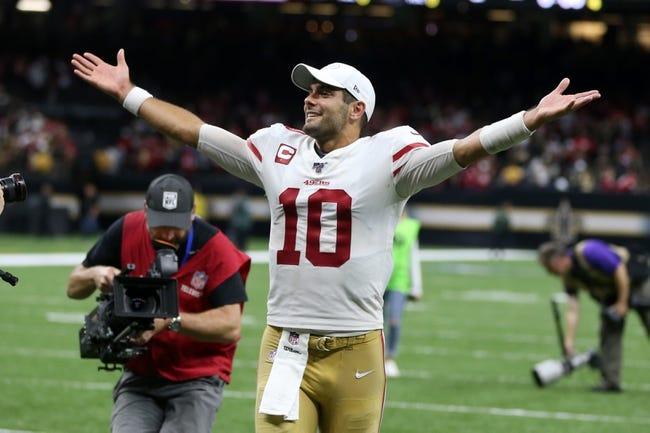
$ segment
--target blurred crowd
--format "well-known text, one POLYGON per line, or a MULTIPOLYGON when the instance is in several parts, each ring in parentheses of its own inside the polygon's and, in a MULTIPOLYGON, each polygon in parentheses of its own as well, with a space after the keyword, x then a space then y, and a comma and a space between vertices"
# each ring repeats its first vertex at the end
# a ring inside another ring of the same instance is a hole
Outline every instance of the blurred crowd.
POLYGON ((47 17, 51 25, 22 16, 11 16, 0 25, 0 36, 16 43, 0 54, 0 172, 24 171, 27 177, 54 182, 57 188, 81 190, 84 183, 103 178, 121 179, 126 185, 130 177, 151 178, 163 171, 176 171, 191 179, 223 173, 195 150, 170 141, 73 76, 68 62, 71 53, 90 49, 113 63, 116 50, 127 40, 126 55, 134 81, 157 96, 190 109, 205 120, 245 137, 258 129, 277 122, 300 128, 303 123, 302 94, 288 79, 292 65, 301 61, 320 66, 335 60, 355 64, 372 79, 378 96, 376 109, 366 135, 405 123, 414 127, 431 143, 468 134, 482 126, 532 105, 566 75, 574 79, 570 92, 598 88, 605 97, 588 109, 537 131, 527 143, 477 164, 447 182, 440 188, 481 190, 505 187, 579 192, 632 193, 648 192, 650 181, 646 173, 650 155, 649 126, 650 106, 646 98, 650 85, 642 72, 650 68, 650 54, 626 39, 625 27, 612 26, 599 44, 571 40, 560 27, 541 21, 500 25, 466 16, 437 19, 408 8, 400 9, 396 20, 352 20, 343 15, 331 18, 330 34, 320 30, 323 19, 276 13, 274 8, 222 7, 217 11, 192 14, 169 11, 143 12, 124 2, 120 8, 98 8, 76 2, 47 17), (254 54, 241 48, 257 46, 254 54))
MULTIPOLYGON (((600 107, 575 114, 538 131, 528 142, 498 156, 489 158, 469 168, 448 182, 447 187, 480 190, 503 187, 538 188, 562 191, 619 193, 646 192, 650 184, 646 174, 647 156, 641 151, 648 148, 650 106, 634 105, 626 109, 616 108, 603 101, 600 107)), ((110 122, 115 128, 98 141, 92 132, 90 142, 84 132, 84 122, 48 116, 34 104, 13 97, 0 86, 0 171, 18 171, 65 183, 73 182, 80 174, 91 179, 97 176, 126 176, 130 173, 149 174, 172 171, 188 176, 220 172, 209 160, 189 147, 173 143, 138 119, 122 116, 110 122), (83 151, 84 161, 80 161, 80 145, 83 151)), ((406 88, 404 93, 412 98, 394 103, 382 99, 366 132, 370 134, 401 124, 408 124, 418 130, 432 143, 454 137, 462 137, 495 118, 475 114, 455 101, 437 100, 433 97, 417 98, 415 90, 406 88)), ((297 95, 287 108, 276 105, 264 90, 259 90, 252 101, 241 100, 225 89, 218 95, 204 96, 185 104, 204 120, 221 126, 243 137, 262 127, 279 121, 299 128, 302 122, 299 111, 302 101, 297 95)), ((43 86, 54 100, 58 92, 65 92, 69 85, 69 71, 60 67, 60 61, 49 62, 42 58, 29 59, 19 58, 12 64, 5 61, 0 64, 0 79, 11 69, 11 80, 37 94, 43 86)), ((381 96, 382 83, 377 83, 377 90, 381 96)))

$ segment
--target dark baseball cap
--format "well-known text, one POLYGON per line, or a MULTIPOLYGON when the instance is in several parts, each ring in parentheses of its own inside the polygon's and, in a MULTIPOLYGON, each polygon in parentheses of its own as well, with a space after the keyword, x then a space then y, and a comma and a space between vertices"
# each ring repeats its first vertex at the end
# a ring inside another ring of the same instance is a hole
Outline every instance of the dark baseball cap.
POLYGON ((146 208, 147 222, 149 227, 158 227, 163 226, 170 227, 174 227, 186 230, 191 226, 192 213, 194 201, 194 196, 191 184, 183 177, 173 174, 165 174, 153 180, 149 186, 146 195, 146 208))

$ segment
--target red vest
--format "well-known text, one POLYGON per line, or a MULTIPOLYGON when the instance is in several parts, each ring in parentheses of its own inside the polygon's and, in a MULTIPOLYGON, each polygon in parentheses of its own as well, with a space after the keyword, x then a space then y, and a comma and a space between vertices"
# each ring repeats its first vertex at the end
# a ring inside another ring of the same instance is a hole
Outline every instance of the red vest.
MULTIPOLYGON (((137 374, 145 376, 161 376, 172 381, 183 381, 203 377, 217 375, 225 381, 229 383, 236 343, 222 344, 210 342, 202 342, 172 331, 164 330, 153 337, 147 345, 148 350, 144 355, 134 358, 127 363, 127 368, 137 374)), ((208 299, 209 294, 229 277, 238 271, 245 282, 250 266, 250 258, 238 250, 220 230, 194 255, 184 264, 174 276, 178 283, 179 310, 182 312, 199 313, 213 308, 208 299)), ((154 260, 155 254, 147 228, 144 211, 136 211, 125 215, 122 233, 121 256, 122 269, 129 263, 135 264, 135 269, 129 274, 135 276, 145 276, 154 260)))

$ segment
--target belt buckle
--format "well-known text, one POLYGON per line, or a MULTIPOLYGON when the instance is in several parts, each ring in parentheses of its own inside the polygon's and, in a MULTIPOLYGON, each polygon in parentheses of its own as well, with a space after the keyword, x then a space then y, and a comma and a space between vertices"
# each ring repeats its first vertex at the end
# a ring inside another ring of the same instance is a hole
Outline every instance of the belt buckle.
POLYGON ((334 338, 327 336, 322 336, 317 339, 316 344, 316 348, 321 351, 326 351, 327 353, 331 349, 327 348, 327 344, 332 341, 334 341, 334 338))

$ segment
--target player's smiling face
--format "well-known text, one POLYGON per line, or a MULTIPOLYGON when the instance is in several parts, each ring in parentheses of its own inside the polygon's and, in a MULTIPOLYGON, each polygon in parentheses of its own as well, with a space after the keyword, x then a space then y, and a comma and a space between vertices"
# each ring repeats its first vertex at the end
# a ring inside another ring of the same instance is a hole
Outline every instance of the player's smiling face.
POLYGON ((314 138, 319 142, 323 142, 331 139, 337 136, 343 129, 347 121, 349 105, 344 101, 343 90, 339 89, 320 83, 311 84, 310 90, 304 101, 305 123, 303 129, 305 133, 314 138))

